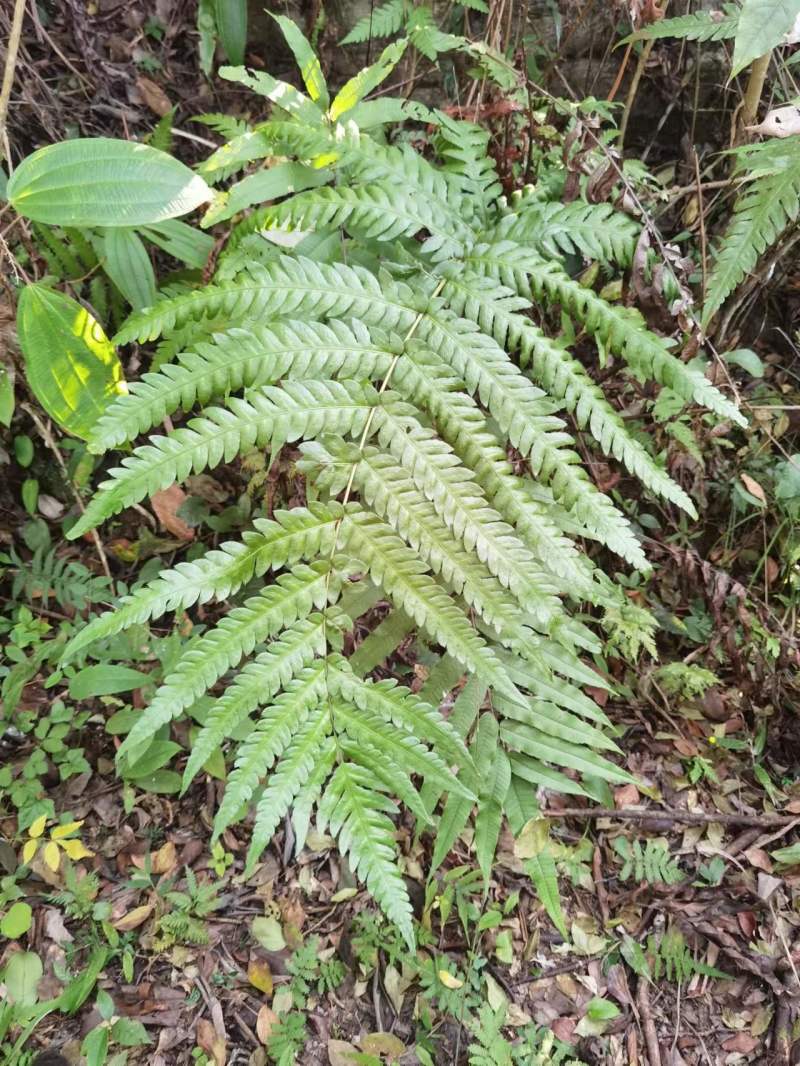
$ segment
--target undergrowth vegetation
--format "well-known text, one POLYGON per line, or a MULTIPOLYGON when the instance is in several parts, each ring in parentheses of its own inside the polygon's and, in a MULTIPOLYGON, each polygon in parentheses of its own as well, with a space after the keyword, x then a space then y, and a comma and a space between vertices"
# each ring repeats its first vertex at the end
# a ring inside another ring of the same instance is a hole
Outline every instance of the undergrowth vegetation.
MULTIPOLYGON (((287 160, 216 193, 205 221, 217 221, 258 196, 258 179, 270 181, 269 200, 233 227, 208 286, 175 288, 127 318, 115 342, 161 340, 159 366, 112 401, 88 431, 89 452, 99 455, 133 440, 179 413, 199 412, 166 435, 153 435, 115 466, 68 534, 73 540, 151 495, 258 448, 277 461, 283 447, 296 444, 307 504, 254 521, 250 532, 154 578, 80 630, 64 651, 65 663, 132 625, 245 591, 247 595, 187 646, 128 733, 117 756, 121 768, 134 766, 173 721, 194 711, 226 676, 226 688, 207 701, 183 776, 184 790, 223 742, 240 737, 214 828, 215 840, 256 801, 247 867, 250 871, 288 812, 301 849, 314 810, 380 904, 413 945, 411 908, 395 854, 393 819, 398 798, 424 828, 445 793, 435 858, 441 861, 475 809, 476 855, 488 877, 503 815, 517 833, 537 811, 536 788, 600 797, 602 783, 632 780, 612 759, 617 747, 604 712, 580 688, 605 684, 579 657, 601 648, 595 633, 577 616, 582 603, 592 603, 611 630, 622 629, 630 653, 652 646, 652 622, 588 556, 581 543, 594 540, 636 570, 649 569, 642 544, 623 509, 588 476, 576 445, 576 430, 658 497, 694 516, 695 505, 648 447, 646 434, 632 431, 548 323, 559 312, 641 381, 665 386, 683 404, 700 405, 719 418, 744 423, 735 405, 648 327, 637 311, 606 299, 568 272, 569 257, 586 256, 612 272, 632 260, 639 227, 627 216, 587 202, 560 203, 566 173, 553 157, 537 183, 506 199, 480 127, 431 111, 433 158, 358 128, 363 96, 390 73, 405 45, 394 45, 332 98, 308 43, 293 29, 286 37, 298 60, 308 95, 263 73, 223 67, 222 76, 243 83, 277 106, 273 118, 236 134, 198 169, 208 182, 229 178, 247 162, 276 155, 287 160), (376 682, 342 657, 343 641, 357 619, 382 596, 392 606, 367 669, 388 657, 411 627, 445 654, 422 694, 389 680, 376 682), (447 720, 439 710, 442 697, 469 677, 447 720), (257 591, 252 582, 276 574, 257 591)), ((18 169, 10 190, 12 204, 27 211, 48 184, 31 159, 18 169)), ((389 98, 367 113, 381 131, 404 107, 389 98)))

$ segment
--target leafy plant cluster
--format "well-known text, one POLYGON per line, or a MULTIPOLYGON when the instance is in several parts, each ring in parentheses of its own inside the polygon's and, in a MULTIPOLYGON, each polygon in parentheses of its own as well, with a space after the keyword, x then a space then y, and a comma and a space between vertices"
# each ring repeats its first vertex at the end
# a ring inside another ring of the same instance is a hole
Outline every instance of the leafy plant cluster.
MULTIPOLYGON (((411 911, 394 840, 398 798, 422 828, 437 823, 436 865, 475 812, 475 848, 480 867, 487 876, 503 816, 517 833, 536 812, 537 787, 593 797, 630 776, 610 759, 618 752, 604 713, 581 689, 605 684, 580 658, 601 645, 576 612, 587 601, 614 627, 626 626, 630 644, 652 647, 652 623, 597 566, 583 545, 593 541, 644 573, 649 565, 623 505, 598 489, 581 462, 574 429, 656 495, 693 516, 694 505, 565 345, 536 322, 561 313, 639 380, 652 381, 720 418, 743 423, 741 414, 696 365, 683 362, 634 310, 604 298, 568 272, 576 254, 615 270, 630 262, 639 227, 606 205, 560 202, 564 168, 506 200, 481 128, 426 110, 436 161, 383 135, 386 124, 422 113, 396 99, 363 100, 390 74, 407 45, 397 41, 332 97, 312 49, 296 28, 279 19, 308 92, 237 66, 220 72, 274 104, 270 118, 251 127, 230 124, 230 139, 192 174, 151 148, 141 150, 107 199, 83 202, 80 182, 52 193, 53 176, 96 153, 99 175, 119 175, 132 146, 111 141, 69 142, 34 155, 17 167, 8 189, 12 204, 35 219, 150 225, 141 182, 153 167, 176 195, 155 217, 191 209, 217 184, 255 163, 256 170, 215 194, 204 224, 237 217, 210 285, 176 285, 125 321, 116 343, 161 339, 158 367, 116 395, 86 431, 90 453, 101 455, 172 419, 177 427, 137 446, 116 465, 67 535, 73 540, 161 489, 258 449, 285 463, 291 444, 305 482, 306 505, 255 520, 250 530, 138 587, 72 637, 63 664, 133 626, 204 603, 245 596, 187 645, 127 734, 117 758, 123 776, 153 752, 175 754, 169 724, 203 707, 183 777, 184 790, 231 737, 238 746, 214 827, 214 840, 256 803, 246 870, 250 871, 289 811, 298 847, 303 847, 313 811, 411 946, 411 911), (369 675, 411 630, 442 653, 421 693, 369 675), (378 641, 348 662, 342 654, 346 635, 380 598, 391 604, 378 641), (448 718, 437 708, 467 678, 448 718)), ((50 321, 48 290, 32 285, 19 302, 35 358, 50 321)))

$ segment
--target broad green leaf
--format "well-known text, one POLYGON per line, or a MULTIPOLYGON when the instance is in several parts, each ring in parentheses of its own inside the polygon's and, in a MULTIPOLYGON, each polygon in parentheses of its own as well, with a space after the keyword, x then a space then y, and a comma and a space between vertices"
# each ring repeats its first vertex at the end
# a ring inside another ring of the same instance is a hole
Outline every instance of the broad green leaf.
POLYGON ((306 124, 313 126, 321 126, 324 116, 323 111, 310 99, 291 85, 275 78, 263 71, 250 71, 242 66, 227 66, 219 68, 218 74, 225 79, 243 84, 255 92, 267 98, 273 103, 306 124))
POLYGON ((800 11, 800 0, 743 0, 735 40, 731 77, 734 77, 754 60, 764 55, 780 44, 793 25, 800 11))
POLYGON ((111 664, 98 664, 81 669, 69 682, 69 691, 72 699, 80 700, 134 690, 150 683, 151 679, 148 674, 124 666, 111 664))
POLYGON ((231 64, 243 64, 244 56, 247 39, 247 23, 248 17, 247 0, 215 0, 215 21, 220 42, 227 58, 231 64))
POLYGON ((12 419, 15 407, 14 386, 10 374, 5 366, 0 365, 0 424, 9 427, 12 419))
POLYGON ((172 741, 166 740, 153 740, 133 763, 126 764, 120 769, 124 778, 138 783, 141 779, 150 777, 167 764, 181 750, 181 746, 172 741))
POLYGON ((152 265, 143 242, 134 229, 126 227, 111 227, 104 232, 103 247, 105 256, 104 269, 135 311, 156 303, 156 280, 152 265))
POLYGON ((329 101, 327 85, 323 75, 319 60, 310 44, 295 22, 284 16, 270 12, 280 27, 286 42, 292 52, 300 70, 301 76, 311 99, 315 102, 319 102, 322 107, 327 108, 329 101))
POLYGON ((232 186, 229 190, 218 193, 200 223, 205 227, 229 218, 253 204, 257 204, 324 184, 331 179, 331 172, 326 169, 315 169, 304 164, 293 162, 285 162, 250 175, 232 186))
POLYGON ((109 1040, 109 1030, 107 1026, 101 1024, 90 1031, 84 1039, 81 1045, 81 1052, 85 1058, 86 1066, 105 1066, 109 1040))
POLYGON ((402 57, 408 44, 407 40, 403 39, 392 44, 385 48, 378 60, 370 66, 363 69, 346 83, 334 99, 330 107, 329 116, 334 121, 354 107, 388 77, 402 57))
POLYGON ((0 934, 11 940, 15 940, 22 936, 30 929, 32 921, 32 910, 29 904, 23 901, 18 901, 12 905, 0 922, 0 934))
POLYGON ((171 219, 142 229, 142 236, 151 241, 168 254, 181 261, 191 268, 204 269, 214 245, 214 238, 200 231, 193 226, 178 220, 171 219))
POLYGON ((84 227, 136 226, 155 223, 186 214, 211 199, 211 190, 204 180, 172 156, 144 144, 109 138, 78 138, 45 147, 24 158, 8 182, 8 200, 20 214, 35 221, 53 225, 84 227))
POLYGON ((527 860, 524 864, 525 869, 533 881, 537 896, 551 920, 566 941, 570 940, 560 898, 555 862, 551 854, 543 850, 539 854, 527 860))
POLYGON ((43 974, 43 967, 39 956, 33 952, 18 952, 11 956, 5 968, 3 979, 9 999, 14 1003, 20 1006, 32 1006, 37 1000, 37 985, 43 974))
POLYGON ((787 865, 796 865, 800 864, 800 844, 794 844, 789 846, 776 850, 771 853, 773 859, 782 864, 787 865))
POLYGON ((31 284, 24 288, 18 301, 17 326, 19 341, 24 357, 28 384, 47 414, 68 432, 85 439, 111 399, 127 391, 120 362, 114 348, 100 325, 86 309, 74 300, 41 284, 31 284))
POLYGON ((198 0, 196 24, 199 35, 198 57, 201 69, 207 77, 211 75, 217 36, 217 31, 215 15, 215 0, 198 0))

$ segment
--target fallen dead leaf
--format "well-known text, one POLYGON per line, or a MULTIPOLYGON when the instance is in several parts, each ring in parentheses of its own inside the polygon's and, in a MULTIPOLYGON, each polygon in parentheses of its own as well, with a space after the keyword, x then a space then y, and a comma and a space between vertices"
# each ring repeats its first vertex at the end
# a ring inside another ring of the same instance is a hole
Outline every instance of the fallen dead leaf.
POLYGON ((746 473, 741 473, 740 478, 748 492, 762 503, 766 503, 766 495, 763 488, 756 480, 746 473))
POLYGON ((151 505, 163 529, 180 539, 186 541, 194 539, 194 531, 176 514, 187 498, 186 494, 176 483, 168 488, 151 495, 151 505))
POLYGON ((197 1045, 208 1055, 212 1058, 216 1066, 225 1066, 227 1057, 225 1041, 218 1035, 212 1022, 202 1017, 197 1023, 196 1037, 197 1045))
POLYGON ((273 1028, 279 1021, 278 1016, 270 1007, 265 1004, 259 1009, 256 1021, 256 1032, 259 1039, 263 1044, 267 1044, 273 1028))
POLYGON ((352 1044, 343 1040, 329 1039, 327 1047, 330 1066, 353 1066, 356 1061, 360 1051, 352 1044))
POLYGON ((62 945, 66 943, 73 942, 74 938, 65 927, 62 914, 57 910, 53 908, 47 908, 44 913, 44 935, 58 945, 62 945))
POLYGON ((248 979, 253 986, 268 996, 272 996, 273 986, 273 980, 271 971, 269 966, 266 962, 254 959, 249 962, 247 973, 248 979))
POLYGON ((389 1061, 394 1061, 405 1053, 406 1047, 399 1038, 390 1033, 381 1032, 364 1035, 360 1042, 363 1051, 377 1056, 381 1055, 386 1056, 389 1061))
POLYGON ((766 873, 772 873, 773 865, 771 860, 767 852, 760 848, 753 847, 746 850, 744 854, 750 864, 766 873))
POLYGON ((136 86, 148 108, 161 118, 172 110, 172 104, 163 89, 157 83, 146 77, 141 76, 136 79, 136 86))
POLYGON ((640 794, 635 784, 630 783, 614 789, 614 801, 616 809, 621 809, 635 805, 640 801, 640 794))
POLYGON ((153 904, 145 904, 132 909, 112 924, 117 931, 123 932, 130 931, 139 927, 148 919, 153 910, 153 904))
POLYGON ((744 1054, 749 1054, 760 1044, 760 1040, 744 1032, 739 1032, 721 1044, 724 1051, 737 1052, 744 1054))

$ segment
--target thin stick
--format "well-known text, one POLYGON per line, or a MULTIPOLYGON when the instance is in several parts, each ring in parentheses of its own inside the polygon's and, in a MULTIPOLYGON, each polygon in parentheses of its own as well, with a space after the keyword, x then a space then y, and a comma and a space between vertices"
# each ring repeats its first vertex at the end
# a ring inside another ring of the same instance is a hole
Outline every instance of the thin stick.
MULTIPOLYGON (((26 411, 32 419, 44 443, 53 454, 71 491, 81 513, 85 513, 85 506, 75 485, 69 476, 67 468, 58 446, 49 429, 42 421, 34 410, 27 403, 23 403, 19 406, 26 411)), ((105 552, 96 529, 92 529, 91 533, 101 566, 105 575, 113 585, 113 579, 105 552)))
POLYGON ((624 808, 620 809, 596 808, 566 808, 559 810, 548 809, 542 812, 544 817, 563 819, 572 817, 592 820, 606 818, 624 821, 665 821, 688 825, 718 824, 756 827, 787 826, 800 823, 800 815, 789 815, 767 814, 748 815, 668 810, 624 808))
POLYGON ((693 148, 693 157, 696 181, 698 202, 702 273, 702 301, 705 306, 707 283, 707 240, 704 213, 704 205, 701 178, 699 166, 699 159, 696 148, 693 148))
POLYGON ((7 49, 2 87, 0 91, 0 153, 7 152, 6 122, 10 97, 14 79, 17 58, 26 6, 25 0, 15 0, 14 12, 7 49))

